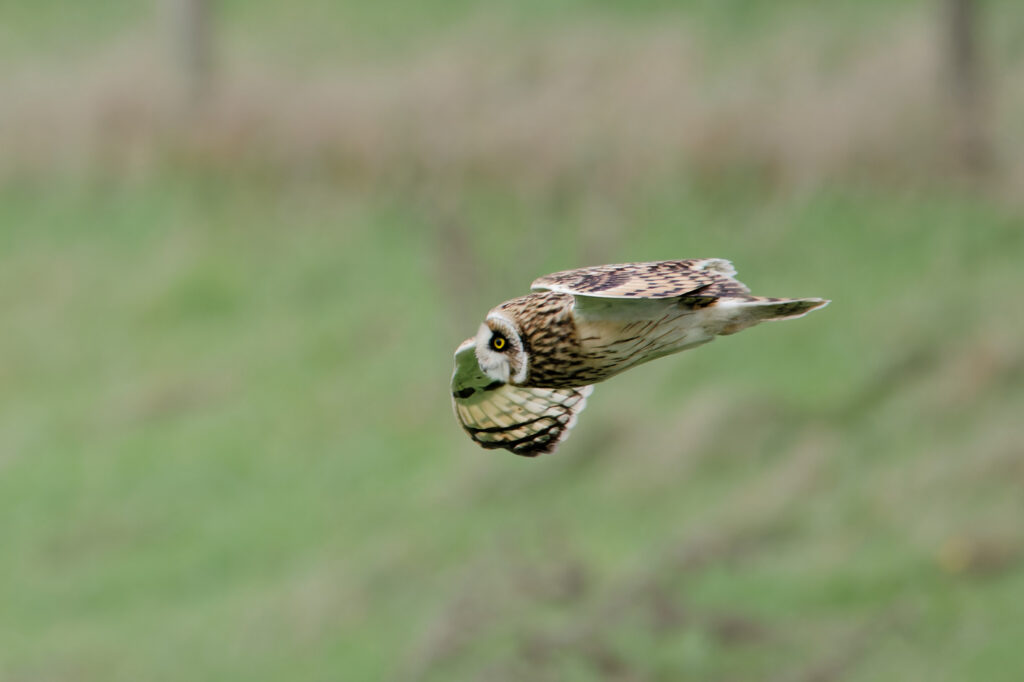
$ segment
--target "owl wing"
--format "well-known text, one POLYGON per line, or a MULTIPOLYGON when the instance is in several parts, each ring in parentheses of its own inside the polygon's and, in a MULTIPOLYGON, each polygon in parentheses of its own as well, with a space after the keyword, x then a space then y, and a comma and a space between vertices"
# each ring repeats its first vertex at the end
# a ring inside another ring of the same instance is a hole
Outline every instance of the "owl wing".
POLYGON ((458 347, 455 356, 455 369, 452 379, 452 395, 455 414, 460 424, 474 442, 487 449, 504 448, 518 455, 529 457, 552 452, 567 437, 592 390, 591 386, 575 388, 537 388, 523 387, 492 381, 480 371, 475 356, 473 340, 469 339, 458 347))
POLYGON ((592 386, 570 389, 527 388, 503 384, 499 387, 485 392, 480 392, 468 399, 453 398, 455 413, 460 424, 474 442, 487 449, 504 448, 518 455, 532 457, 542 453, 551 453, 567 437, 592 390, 592 386))
POLYGON ((545 290, 585 297, 623 299, 658 299, 679 297, 689 295, 713 298, 749 296, 749 288, 733 278, 736 272, 731 262, 723 259, 711 258, 607 265, 558 272, 538 278, 530 285, 533 290, 545 290))

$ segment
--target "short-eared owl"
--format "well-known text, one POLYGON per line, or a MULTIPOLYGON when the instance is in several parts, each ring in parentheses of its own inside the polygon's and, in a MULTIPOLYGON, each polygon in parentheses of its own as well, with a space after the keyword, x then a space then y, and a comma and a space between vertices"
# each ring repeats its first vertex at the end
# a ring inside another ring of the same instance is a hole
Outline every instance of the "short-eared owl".
POLYGON ((818 298, 789 299, 752 297, 747 287, 734 278, 736 271, 728 260, 710 258, 597 266, 556 273, 536 279, 531 286, 534 293, 510 300, 491 310, 474 338, 468 339, 457 347, 451 386, 456 417, 472 439, 484 448, 503 448, 527 457, 553 451, 569 433, 595 384, 642 363, 706 343, 718 336, 732 334, 764 321, 797 318, 829 302, 818 298))

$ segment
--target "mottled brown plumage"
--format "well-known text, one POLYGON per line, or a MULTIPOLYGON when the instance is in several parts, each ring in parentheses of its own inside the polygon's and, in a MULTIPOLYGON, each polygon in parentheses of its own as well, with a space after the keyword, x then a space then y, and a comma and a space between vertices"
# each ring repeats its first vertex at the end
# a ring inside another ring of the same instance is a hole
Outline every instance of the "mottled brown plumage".
POLYGON ((718 298, 749 296, 749 289, 733 278, 735 271, 730 262, 720 259, 688 259, 684 260, 605 265, 558 272, 536 279, 530 287, 534 290, 547 290, 578 295, 606 298, 636 298, 659 299, 696 295, 718 298))
POLYGON ((451 386, 458 419, 474 440, 485 447, 502 447, 527 456, 551 450, 566 436, 589 393, 589 386, 642 363, 709 342, 717 336, 734 333, 763 321, 799 317, 828 302, 821 299, 776 299, 751 296, 747 287, 733 278, 735 271, 730 262, 720 259, 693 259, 600 266, 561 272, 539 278, 533 284, 534 293, 507 301, 489 312, 475 339, 464 343, 458 348, 451 386))
POLYGON ((573 310, 575 299, 571 295, 551 292, 532 294, 507 301, 494 310, 519 322, 519 332, 525 351, 532 360, 528 365, 526 378, 516 385, 546 387, 576 387, 593 383, 597 380, 588 369, 588 365, 583 355, 579 334, 573 310), (543 357, 543 362, 535 361, 543 357))

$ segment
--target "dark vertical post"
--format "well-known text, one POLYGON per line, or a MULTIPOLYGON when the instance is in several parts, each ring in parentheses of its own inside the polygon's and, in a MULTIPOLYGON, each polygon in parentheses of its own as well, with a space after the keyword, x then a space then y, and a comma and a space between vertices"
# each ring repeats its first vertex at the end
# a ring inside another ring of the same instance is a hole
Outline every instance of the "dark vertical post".
POLYGON ((210 93, 213 67, 213 0, 167 0, 170 4, 168 11, 172 32, 171 36, 183 107, 192 115, 202 108, 210 93))
POLYGON ((979 2, 975 0, 944 0, 946 30, 945 45, 948 93, 950 100, 953 150, 959 165, 966 171, 973 172, 984 170, 990 165, 992 152, 987 133, 986 100, 979 53, 979 2))

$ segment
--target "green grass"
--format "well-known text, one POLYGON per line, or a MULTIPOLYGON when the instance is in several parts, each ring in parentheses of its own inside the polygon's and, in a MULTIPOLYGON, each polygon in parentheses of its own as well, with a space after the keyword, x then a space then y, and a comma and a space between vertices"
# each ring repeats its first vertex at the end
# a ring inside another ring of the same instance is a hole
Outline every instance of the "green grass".
MULTIPOLYGON (((218 28, 231 39, 229 53, 240 47, 248 53, 255 47, 274 56, 277 61, 306 63, 341 57, 391 59, 422 46, 472 34, 521 36, 526 32, 549 30, 580 22, 614 23, 623 27, 678 16, 720 36, 735 41, 783 26, 794 18, 813 16, 835 21, 839 12, 846 21, 873 21, 921 4, 921 0, 874 0, 847 7, 838 2, 826 7, 810 0, 788 0, 767 5, 756 0, 639 0, 627 3, 620 0, 522 0, 513 4, 491 0, 435 0, 418 3, 384 0, 376 2, 315 0, 284 4, 270 0, 225 0, 215 3, 218 28)), ((43 5, 29 0, 5 0, 2 55, 19 58, 25 55, 68 58, 106 44, 126 31, 138 36, 158 25, 164 11, 160 4, 122 0, 100 0, 85 5, 67 0, 51 0, 43 5)))
MULTIPOLYGON (((106 682, 149 680, 821 680, 1017 680, 1022 658, 1024 423, 1024 322, 1014 298, 1024 285, 1024 216, 1000 181, 973 189, 934 175, 900 184, 901 158, 876 178, 840 171, 797 192, 784 169, 712 157, 683 170, 632 173, 577 149, 549 186, 461 169, 395 167, 275 162, 257 133, 240 137, 245 152, 173 148, 177 138, 159 131, 141 139, 140 168, 90 158, 4 170, 0 196, 0 680, 106 682), (696 256, 726 256, 759 295, 828 297, 833 305, 802 320, 765 326, 641 367, 597 388, 571 439, 554 455, 534 461, 476 448, 456 425, 447 395, 453 351, 495 303, 521 294, 536 275, 586 264, 696 256)), ((300 13, 281 3, 231 1, 220 5, 229 47, 321 67, 351 58, 400 64, 426 46, 469 43, 601 24, 605 35, 682 17, 715 39, 711 54, 745 62, 754 34, 783 35, 792 20, 844 25, 854 37, 919 1, 860 3, 837 18, 814 2, 561 0, 556 2, 305 3, 300 13)), ((154 7, 120 0, 79 4, 7 2, 2 56, 55 66, 153 28, 154 7)), ((1009 54, 1016 19, 999 25, 1000 54, 1009 54)), ((1008 16, 1009 0, 987 5, 1008 16)))
POLYGON ((484 186, 468 192, 454 209, 463 225, 488 225, 463 234, 474 270, 469 288, 445 275, 446 245, 425 201, 350 193, 316 182, 268 184, 168 176, 130 185, 21 184, 3 191, 2 295, 4 378, 0 401, 0 534, 4 538, 0 588, 0 670, 10 679, 378 679, 407 674, 417 679, 603 679, 619 669, 651 679, 799 676, 835 664, 844 679, 1010 679, 1024 580, 1013 555, 1024 540, 1014 519, 1019 510, 1020 325, 996 294, 1020 288, 1021 217, 972 198, 830 189, 798 200, 742 190, 728 201, 668 188, 612 201, 613 234, 593 233, 586 220, 588 191, 567 200, 523 199, 484 186), (446 391, 451 351, 492 303, 516 294, 537 273, 578 264, 590 243, 614 244, 591 256, 605 260, 717 254, 735 259, 746 281, 767 294, 831 296, 834 306, 799 322, 764 327, 638 370, 598 389, 574 436, 557 455, 534 462, 474 448, 452 421, 446 391), (942 568, 943 544, 960 537, 983 544, 962 568, 942 568), (893 367, 917 353, 925 360, 887 382, 893 367))
MULTIPOLYGON (((422 46, 479 34, 489 41, 500 35, 515 36, 585 23, 614 24, 621 28, 680 18, 723 45, 724 53, 740 49, 752 38, 781 31, 807 21, 864 30, 893 21, 909 10, 939 15, 930 0, 866 0, 856 3, 786 0, 767 3, 756 0, 521 0, 512 4, 495 0, 434 0, 417 3, 383 0, 377 2, 313 0, 285 4, 268 0, 220 0, 215 3, 218 28, 230 38, 227 59, 237 50, 269 53, 279 62, 323 62, 345 57, 384 60, 413 52, 422 46)), ((71 0, 4 0, 0 58, 19 60, 27 56, 55 63, 80 56, 107 45, 125 33, 150 42, 148 35, 166 15, 162 3, 130 0, 95 0, 87 5, 71 0)), ((984 4, 989 31, 1020 48, 1021 17, 1016 0, 990 0, 984 4)))

